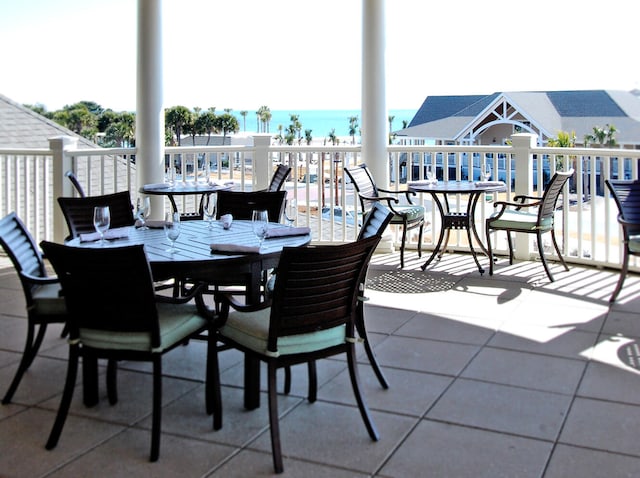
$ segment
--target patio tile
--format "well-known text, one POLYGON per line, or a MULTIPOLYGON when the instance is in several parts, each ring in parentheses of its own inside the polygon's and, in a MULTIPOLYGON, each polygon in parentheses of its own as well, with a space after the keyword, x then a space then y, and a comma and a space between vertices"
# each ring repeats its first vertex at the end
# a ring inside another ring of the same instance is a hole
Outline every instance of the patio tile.
POLYGON ((602 477, 607 476, 624 477, 631 478, 640 476, 640 458, 633 457, 607 452, 602 452, 591 449, 568 446, 560 444, 555 448, 548 467, 545 473, 545 478, 564 478, 570 476, 598 476, 602 477))

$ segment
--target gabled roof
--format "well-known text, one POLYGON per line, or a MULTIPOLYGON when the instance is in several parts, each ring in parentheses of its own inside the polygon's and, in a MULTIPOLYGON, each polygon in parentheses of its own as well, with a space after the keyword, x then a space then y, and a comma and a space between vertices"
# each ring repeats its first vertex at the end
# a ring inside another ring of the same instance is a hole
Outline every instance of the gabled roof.
POLYGON ((19 104, 0 94, 0 148, 14 148, 18 149, 27 148, 49 148, 49 138, 65 135, 79 138, 79 147, 98 148, 96 144, 24 106, 19 104))
POLYGON ((640 145, 640 98, 633 92, 600 90, 580 91, 514 92, 494 93, 490 95, 446 96, 427 97, 407 128, 396 132, 398 135, 446 141, 460 141, 468 132, 469 125, 480 122, 490 113, 492 105, 505 100, 518 111, 519 115, 531 124, 535 123, 546 139, 557 135, 558 131, 575 132, 579 141, 587 134, 591 134, 595 126, 613 125, 617 128, 616 139, 620 145, 640 145))

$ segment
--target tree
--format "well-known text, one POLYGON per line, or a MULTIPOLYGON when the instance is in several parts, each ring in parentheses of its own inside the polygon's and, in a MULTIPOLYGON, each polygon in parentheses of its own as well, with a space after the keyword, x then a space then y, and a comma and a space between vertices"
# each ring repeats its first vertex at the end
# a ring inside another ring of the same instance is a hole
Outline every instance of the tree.
POLYGON ((135 114, 127 112, 115 113, 110 124, 106 128, 105 132, 104 147, 130 147, 135 145, 135 114))
POLYGON ((352 116, 350 117, 349 118, 349 135, 351 136, 352 140, 352 144, 355 144, 355 136, 357 132, 358 128, 358 116, 352 116))
POLYGON ((585 135, 584 140, 585 146, 589 146, 591 142, 596 142, 602 146, 613 147, 617 146, 617 142, 615 138, 615 134, 617 130, 614 125, 605 124, 607 125, 603 128, 594 125, 592 134, 585 135))
POLYGON ((311 135, 312 131, 311 129, 305 129, 305 140, 307 144, 307 145, 311 145, 311 144, 313 140, 312 133, 311 135))
POLYGON ((259 119, 259 125, 258 132, 269 132, 269 125, 272 115, 268 106, 261 106, 256 113, 259 119))
POLYGON ((184 106, 175 106, 165 110, 165 123, 172 130, 179 147, 181 143, 181 137, 184 127, 188 124, 191 114, 188 108, 184 106))
POLYGON ((393 122, 395 118, 395 116, 391 115, 388 116, 389 128, 389 138, 388 140, 389 144, 392 144, 394 137, 395 139, 395 135, 393 132, 393 122))
POLYGON ((210 142, 211 135, 218 132, 217 127, 217 123, 215 111, 215 107, 211 107, 198 118, 201 124, 202 131, 207 134, 207 141, 206 145, 208 146, 210 142))
POLYGON ((239 130, 239 124, 237 118, 233 115, 227 112, 226 112, 216 117, 216 124, 218 131, 222 131, 223 135, 223 140, 222 144, 225 144, 226 135, 229 133, 237 133, 239 130))
POLYGON ((83 102, 71 105, 67 105, 60 111, 54 113, 53 120, 74 132, 81 135, 86 138, 93 140, 98 131, 97 126, 97 121, 96 117, 83 102))
POLYGON ((329 133, 328 135, 329 139, 334 146, 337 145, 338 141, 337 137, 335 133, 335 128, 332 128, 329 133))
POLYGON ((248 114, 248 111, 244 110, 240 111, 240 113, 242 117, 243 125, 243 132, 246 132, 246 118, 248 114))

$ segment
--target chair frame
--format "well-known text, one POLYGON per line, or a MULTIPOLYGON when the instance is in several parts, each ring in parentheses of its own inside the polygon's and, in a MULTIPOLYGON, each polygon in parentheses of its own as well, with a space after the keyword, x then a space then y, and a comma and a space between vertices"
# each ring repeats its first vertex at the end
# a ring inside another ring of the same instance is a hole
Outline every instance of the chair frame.
POLYGON ((292 168, 286 165, 282 164, 278 164, 277 168, 272 176, 270 183, 266 191, 276 192, 282 190, 290 173, 292 168))
POLYGON ((635 252, 630 249, 630 243, 631 237, 640 235, 640 180, 616 180, 606 179, 605 183, 612 195, 617 206, 619 212, 617 220, 622 229, 623 236, 622 240, 623 254, 621 268, 619 278, 615 288, 609 300, 610 303, 614 303, 622 288, 628 272, 630 256, 640 256, 640 252, 635 252))
MULTIPOLYGON (((372 440, 378 440, 379 436, 371 417, 362 393, 358 375, 355 348, 355 325, 357 314, 359 287, 364 281, 369 260, 380 239, 375 236, 350 243, 339 245, 296 248, 285 248, 282 253, 276 278, 273 297, 258 305, 246 306, 235 302, 232 294, 218 294, 223 309, 216 323, 215 339, 240 350, 257 360, 266 362, 268 370, 269 415, 273 462, 275 473, 281 473, 283 469, 278 413, 276 378, 276 369, 302 363, 312 363, 316 360, 346 352, 351 383, 361 416, 372 440), (224 335, 224 326, 231 308, 241 312, 250 312, 270 307, 267 344, 266 351, 257 351, 224 335), (278 352, 278 340, 284 337, 317 332, 341 325, 345 325, 345 339, 343 343, 309 351, 287 354, 278 352)), ((215 430, 222 428, 222 407, 217 354, 213 354, 214 400, 213 425, 215 430)), ((311 376, 310 381, 315 381, 317 377, 311 376)), ((310 374, 316 372, 310 368, 310 374)))
POLYGON ((95 228, 93 224, 93 211, 95 206, 110 206, 111 221, 110 228, 114 228, 135 225, 135 220, 133 213, 133 206, 131 200, 130 192, 128 190, 110 194, 97 196, 75 197, 58 197, 57 201, 62 211, 70 234, 69 238, 75 238, 82 234, 95 232, 95 228))
POLYGON ((53 314, 41 313, 36 303, 37 299, 34 295, 40 287, 58 284, 60 283, 57 277, 48 275, 43 256, 33 238, 20 218, 13 212, 0 220, 0 244, 10 259, 19 277, 25 298, 27 315, 27 334, 23 354, 13 379, 3 398, 2 403, 6 404, 10 403, 21 381, 24 374, 35 358, 44 338, 48 325, 55 323, 65 323, 68 317, 61 298, 61 308, 66 312, 62 314, 53 314))
POLYGON ((65 171, 65 175, 70 181, 76 190, 79 196, 83 198, 87 196, 83 188, 74 172, 71 170, 65 171))
MULTIPOLYGON (((80 358, 92 362, 100 358, 107 358, 112 365, 118 360, 146 361, 153 365, 152 407, 152 423, 150 461, 156 461, 159 457, 161 429, 162 391, 162 356, 177 347, 183 345, 192 337, 200 337, 205 330, 213 338, 212 320, 203 320, 182 319, 182 326, 188 325, 187 329, 167 343, 162 343, 159 302, 172 302, 169 298, 155 295, 151 270, 142 245, 101 248, 79 248, 43 241, 41 246, 60 278, 68 311, 69 339, 69 358, 64 388, 57 415, 46 444, 48 451, 56 447, 63 429, 73 396, 80 358), (111 347, 94 337, 99 346, 91 346, 86 342, 91 339, 84 335, 91 331, 113 332, 111 347), (147 348, 131 347, 129 340, 141 342, 146 334, 148 342, 147 348)), ((208 339, 205 397, 207 413, 213 409, 213 395, 211 389, 211 359, 210 346, 212 342, 208 339)), ((117 402, 114 366, 107 369, 107 378, 111 404, 117 402)), ((175 304, 163 314, 185 313, 198 316, 195 305, 175 304)), ((170 327, 178 327, 177 322, 170 327)))
POLYGON ((491 244, 491 235, 492 231, 502 230, 506 231, 509 250, 509 263, 513 265, 513 246, 510 232, 517 232, 531 234, 536 234, 538 252, 545 271, 550 281, 554 282, 554 278, 549 268, 544 252, 542 233, 550 232, 554 248, 561 263, 567 272, 569 269, 562 255, 556 239, 555 231, 554 216, 558 199, 568 181, 574 173, 574 169, 564 172, 558 171, 553 175, 542 196, 517 195, 513 197, 513 202, 505 201, 498 201, 494 203, 494 208, 501 208, 490 217, 486 219, 485 228, 489 261, 489 275, 493 275, 494 263, 494 256, 491 244), (529 223, 523 222, 522 227, 495 227, 494 222, 500 219, 510 206, 518 211, 527 208, 537 208, 537 217, 536 226, 531 228, 529 223), (548 225, 543 225, 543 220, 549 220, 548 225))
POLYGON ((252 191, 248 192, 236 191, 222 190, 217 192, 216 216, 218 220, 223 215, 231 213, 234 219, 243 220, 251 220, 252 210, 261 209, 267 209, 270 222, 279 222, 283 214, 286 195, 287 191, 252 191))
POLYGON ((381 202, 391 210, 394 214, 390 222, 393 225, 402 225, 402 237, 400 250, 401 268, 404 268, 404 253, 406 245, 407 232, 412 229, 419 228, 418 241, 418 256, 421 257, 422 253, 422 240, 425 221, 424 214, 417 219, 409 220, 406 214, 403 213, 398 196, 404 196, 405 199, 409 206, 419 206, 412 202, 411 197, 417 194, 412 191, 395 191, 378 187, 375 182, 366 164, 362 163, 351 167, 345 167, 344 170, 347 174, 355 188, 358 195, 363 213, 368 212, 372 205, 377 202, 381 202))

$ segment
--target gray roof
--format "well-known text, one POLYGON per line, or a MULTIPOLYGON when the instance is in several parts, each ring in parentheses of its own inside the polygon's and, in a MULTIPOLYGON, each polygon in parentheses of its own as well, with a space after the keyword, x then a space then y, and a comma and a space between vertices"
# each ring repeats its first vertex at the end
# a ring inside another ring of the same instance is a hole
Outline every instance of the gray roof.
POLYGON ((65 135, 79 138, 79 147, 97 148, 97 145, 83 137, 35 112, 30 109, 19 104, 0 94, 0 148, 13 148, 17 149, 28 148, 49 148, 49 138, 65 135))
POLYGON ((506 99, 527 120, 538 125, 546 137, 555 137, 559 131, 574 132, 579 141, 587 134, 591 134, 595 126, 613 125, 617 128, 616 139, 619 144, 640 145, 640 97, 632 92, 601 90, 579 91, 513 92, 494 93, 490 95, 444 96, 435 96, 427 97, 407 128, 396 132, 399 135, 432 139, 457 141, 468 125, 484 116, 494 102, 506 99))

